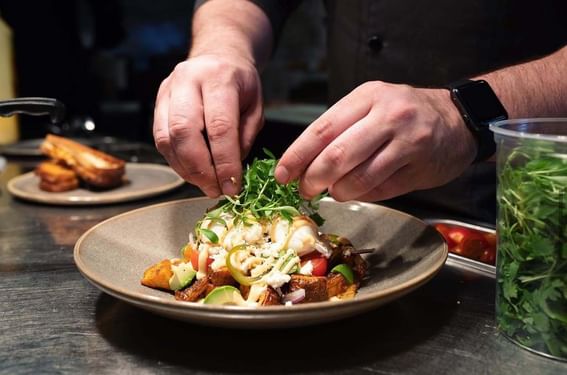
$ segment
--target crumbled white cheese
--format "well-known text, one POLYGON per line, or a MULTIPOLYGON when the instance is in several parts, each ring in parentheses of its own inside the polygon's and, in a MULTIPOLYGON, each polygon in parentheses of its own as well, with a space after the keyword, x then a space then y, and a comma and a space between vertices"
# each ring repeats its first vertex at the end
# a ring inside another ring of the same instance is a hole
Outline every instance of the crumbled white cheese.
POLYGON ((291 276, 280 271, 276 269, 273 269, 272 271, 265 275, 262 279, 265 283, 269 285, 273 288, 278 288, 289 282, 291 278, 291 276))
POLYGON ((213 261, 210 266, 211 266, 211 269, 215 271, 221 268, 226 266, 226 261, 227 253, 225 249, 223 248, 219 248, 222 249, 213 254, 212 251, 210 256, 213 260, 213 261))
POLYGON ((310 260, 306 262, 305 262, 303 266, 300 268, 299 273, 303 275, 312 275, 313 269, 313 265, 311 261, 310 260))

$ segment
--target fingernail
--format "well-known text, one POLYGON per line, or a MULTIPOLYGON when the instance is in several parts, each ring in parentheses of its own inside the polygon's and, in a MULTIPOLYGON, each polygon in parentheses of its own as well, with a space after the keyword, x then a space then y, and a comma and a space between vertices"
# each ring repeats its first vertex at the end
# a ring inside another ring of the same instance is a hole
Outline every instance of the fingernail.
POLYGON ((275 171, 274 173, 276 180, 280 183, 285 184, 289 182, 289 172, 286 167, 282 166, 277 166, 275 171))
POLYGON ((227 179, 229 180, 225 180, 222 184, 222 190, 224 195, 233 196, 237 194, 236 185, 235 181, 231 179, 227 179))

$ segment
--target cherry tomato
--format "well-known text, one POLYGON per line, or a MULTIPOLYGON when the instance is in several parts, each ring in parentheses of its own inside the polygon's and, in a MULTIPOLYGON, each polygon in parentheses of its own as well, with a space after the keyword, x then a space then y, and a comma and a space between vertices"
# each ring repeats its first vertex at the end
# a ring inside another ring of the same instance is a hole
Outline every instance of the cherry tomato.
POLYGON ((449 224, 438 223, 434 226, 443 236, 447 243, 450 251, 468 258, 481 261, 488 264, 495 264, 496 252, 496 236, 494 233, 484 232, 449 224))
POLYGON ((491 265, 495 265, 496 258, 496 254, 495 249, 486 249, 480 257, 480 261, 491 265))
POLYGON ((312 273, 313 276, 324 276, 327 274, 328 262, 327 258, 318 252, 313 252, 301 258, 301 266, 305 265, 306 262, 311 262, 313 268, 312 273))
MULTIPOLYGON (((198 250, 194 249, 193 249, 191 253, 191 263, 193 267, 194 270, 198 271, 199 269, 199 256, 200 252, 198 250)), ((207 260, 206 265, 207 263, 207 268, 212 262, 214 260, 210 257, 208 257, 207 260)))
POLYGON ((457 244, 461 244, 465 238, 469 237, 473 232, 469 229, 461 227, 453 226, 452 228, 451 226, 448 235, 448 237, 457 244))
POLYGON ((495 249, 496 249, 496 245, 497 239, 495 234, 494 233, 486 232, 487 233, 483 233, 483 235, 488 244, 489 244, 490 248, 495 249))
POLYGON ((438 223, 439 224, 435 224, 435 228, 440 232, 447 243, 449 250, 453 249, 456 244, 456 243, 449 235, 451 228, 449 225, 438 223))
POLYGON ((479 260, 481 257, 484 251, 490 248, 489 244, 481 233, 475 231, 470 233, 467 237, 465 237, 459 245, 462 247, 463 255, 472 259, 479 260))

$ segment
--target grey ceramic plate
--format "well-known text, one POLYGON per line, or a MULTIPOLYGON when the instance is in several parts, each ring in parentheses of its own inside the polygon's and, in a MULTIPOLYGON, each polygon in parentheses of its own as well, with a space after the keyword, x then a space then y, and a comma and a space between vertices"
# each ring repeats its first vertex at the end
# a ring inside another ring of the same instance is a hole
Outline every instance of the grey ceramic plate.
POLYGON ((178 257, 179 250, 187 241, 189 232, 194 224, 215 201, 205 198, 197 198, 154 205, 128 212, 109 219, 97 225, 85 233, 75 245, 74 258, 81 273, 93 284, 108 294, 142 308, 169 317, 209 325, 246 328, 270 328, 306 325, 339 319, 366 311, 398 298, 425 283, 443 266, 448 254, 447 247, 438 232, 419 220, 406 214, 377 205, 357 202, 340 203, 327 199, 322 202, 320 212, 327 221, 322 228, 322 232, 339 234, 349 238, 357 248, 376 248, 375 252, 367 257, 371 265, 368 277, 355 299, 346 301, 313 303, 301 305, 254 308, 230 306, 212 306, 176 301, 171 294, 142 286, 140 280, 145 268, 165 258, 178 257))
POLYGON ((32 172, 21 175, 10 180, 7 185, 8 191, 19 198, 37 202, 59 205, 86 205, 107 204, 134 200, 156 195, 177 188, 185 182, 170 167, 158 164, 126 163, 126 183, 119 187, 104 191, 93 191, 81 188, 65 192, 56 193, 48 192, 39 189, 39 178, 32 172))

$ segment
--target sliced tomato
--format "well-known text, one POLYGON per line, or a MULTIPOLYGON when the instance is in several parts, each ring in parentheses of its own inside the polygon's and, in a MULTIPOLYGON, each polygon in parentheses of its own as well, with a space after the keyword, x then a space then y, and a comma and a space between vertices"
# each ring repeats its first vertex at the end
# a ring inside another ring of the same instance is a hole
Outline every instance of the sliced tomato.
POLYGON ((454 227, 450 227, 450 229, 448 233, 448 237, 457 245, 462 243, 464 239, 470 236, 473 232, 469 229, 466 228, 453 226, 454 227))
POLYGON ((456 244, 456 242, 449 236, 451 229, 452 228, 448 225, 440 223, 436 224, 435 223, 435 228, 440 232, 447 243, 449 250, 452 250, 456 244))
POLYGON ((496 235, 493 233, 480 231, 459 226, 439 223, 434 226, 443 236, 447 243, 450 252, 458 254, 468 258, 481 261, 490 264, 495 264, 496 252, 496 235))
POLYGON ((484 237, 488 244, 488 248, 484 250, 483 254, 481 255, 480 260, 481 261, 488 264, 495 265, 496 261, 497 239, 496 235, 493 233, 483 233, 484 237))
POLYGON ((491 248, 496 249, 497 238, 495 233, 485 232, 483 235, 485 239, 491 248))
MULTIPOLYGON (((194 249, 191 252, 191 263, 193 267, 194 270, 198 271, 199 269, 199 256, 200 252, 198 250, 194 249)), ((207 268, 213 261, 214 260, 210 257, 208 257, 207 262, 207 268)))
POLYGON ((496 261, 496 253, 494 249, 487 249, 483 251, 483 253, 480 258, 480 261, 491 265, 495 265, 496 261))
POLYGON ((313 276, 324 276, 327 274, 328 262, 327 258, 320 253, 315 251, 301 258, 301 266, 304 266, 307 262, 311 262, 313 268, 312 273, 313 276))
POLYGON ((484 252, 485 251, 490 249, 490 246, 483 235, 484 234, 475 231, 471 232, 455 247, 454 252, 455 252, 471 259, 480 260, 484 252))

